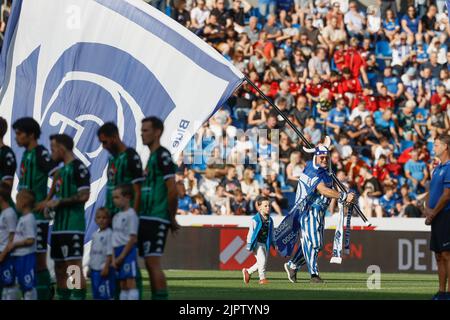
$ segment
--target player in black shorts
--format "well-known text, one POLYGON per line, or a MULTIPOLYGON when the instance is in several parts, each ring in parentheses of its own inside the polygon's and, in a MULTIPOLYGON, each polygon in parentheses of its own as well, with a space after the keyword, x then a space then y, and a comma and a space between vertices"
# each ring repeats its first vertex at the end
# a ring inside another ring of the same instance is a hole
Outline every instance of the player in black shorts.
POLYGON ((48 150, 42 145, 38 145, 38 140, 41 134, 40 126, 34 118, 26 117, 17 120, 12 126, 15 131, 17 144, 21 147, 25 148, 20 165, 18 191, 25 189, 30 189, 35 195, 36 199, 36 207, 33 211, 37 224, 36 253, 37 269, 37 292, 39 300, 48 300, 52 298, 53 294, 53 290, 47 264, 47 245, 49 225, 49 219, 45 216, 43 212, 48 195, 48 190, 47 186, 49 176, 53 175, 56 169, 56 163, 51 160, 48 150))
POLYGON ((139 253, 145 260, 146 267, 150 276, 150 280, 153 300, 162 300, 168 298, 167 287, 165 276, 161 266, 161 257, 163 254, 168 230, 171 229, 174 233, 179 227, 175 218, 177 207, 177 193, 175 185, 175 173, 176 167, 172 160, 170 152, 165 148, 160 145, 160 139, 164 129, 163 122, 159 119, 155 117, 150 117, 142 120, 141 134, 144 144, 152 151, 144 173, 145 180, 142 184, 142 188, 138 237, 139 253))

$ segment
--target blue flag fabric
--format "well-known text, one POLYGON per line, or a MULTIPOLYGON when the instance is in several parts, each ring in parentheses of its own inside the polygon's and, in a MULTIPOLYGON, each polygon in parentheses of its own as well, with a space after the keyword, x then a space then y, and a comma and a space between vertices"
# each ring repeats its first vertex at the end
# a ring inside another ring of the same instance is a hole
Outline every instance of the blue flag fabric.
MULTIPOLYGON (((136 149, 145 162, 149 152, 141 143, 140 131, 141 119, 148 116, 157 116, 164 120, 165 130, 161 144, 169 149, 176 158, 197 130, 232 94, 243 81, 244 75, 214 49, 181 25, 141 0, 14 0, 0 59, 0 115, 7 119, 10 124, 20 117, 32 116, 40 123, 42 130, 40 143, 49 148, 49 135, 57 133, 66 133, 74 138, 74 153, 91 171, 91 196, 86 205, 87 230, 85 240, 89 241, 97 227, 94 221, 94 213, 97 207, 103 205, 106 180, 106 168, 109 155, 102 147, 96 136, 97 129, 104 123, 110 121, 118 125, 120 136, 125 144, 136 149)), ((21 159, 23 150, 17 146, 12 131, 4 139, 15 151, 17 158, 21 159)))

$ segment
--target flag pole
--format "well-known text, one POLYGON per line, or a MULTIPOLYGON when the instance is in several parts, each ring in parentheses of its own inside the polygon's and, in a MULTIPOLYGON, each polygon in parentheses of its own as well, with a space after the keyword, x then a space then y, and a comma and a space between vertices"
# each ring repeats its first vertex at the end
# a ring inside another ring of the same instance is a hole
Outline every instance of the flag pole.
MULTIPOLYGON (((246 75, 244 80, 249 84, 258 92, 260 96, 268 102, 286 122, 294 131, 299 137, 307 148, 315 148, 305 137, 301 132, 275 104, 255 85, 246 75)), ((330 175, 334 182, 342 192, 348 192, 346 188, 342 183, 330 169, 330 175)), ((367 218, 356 204, 354 208, 363 221, 370 226, 371 226, 367 218)))

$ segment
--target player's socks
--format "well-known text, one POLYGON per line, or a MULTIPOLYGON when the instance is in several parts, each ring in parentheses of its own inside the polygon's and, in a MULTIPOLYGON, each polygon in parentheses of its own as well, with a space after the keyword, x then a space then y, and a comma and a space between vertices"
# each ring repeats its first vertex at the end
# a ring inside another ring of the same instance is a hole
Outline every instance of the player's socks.
POLYGON ((139 290, 137 289, 130 289, 128 292, 128 300, 139 300, 139 290))
POLYGON ((70 300, 85 300, 86 298, 86 289, 74 289, 72 290, 71 291, 71 295, 70 300))
POLYGON ((66 288, 57 288, 58 301, 59 300, 69 300, 71 296, 71 290, 66 288))
POLYGON ((5 300, 17 300, 18 298, 18 291, 16 287, 11 287, 9 288, 4 288, 3 295, 2 299, 5 300))
POLYGON ((121 291, 120 284, 120 280, 116 279, 115 282, 114 301, 115 300, 120 300, 120 295, 121 291))
POLYGON ((24 292, 23 297, 24 295, 24 300, 37 300, 37 292, 36 288, 34 288, 28 291, 24 292))
POLYGON ((168 300, 168 293, 167 289, 162 289, 160 290, 152 291, 152 300, 168 300))
POLYGON ((128 300, 128 295, 129 291, 127 290, 123 290, 123 288, 120 292, 120 296, 119 299, 122 300, 128 300))
POLYGON ((36 285, 38 300, 50 300, 52 295, 51 292, 51 278, 48 269, 43 269, 45 270, 39 271, 37 273, 37 287, 36 285))

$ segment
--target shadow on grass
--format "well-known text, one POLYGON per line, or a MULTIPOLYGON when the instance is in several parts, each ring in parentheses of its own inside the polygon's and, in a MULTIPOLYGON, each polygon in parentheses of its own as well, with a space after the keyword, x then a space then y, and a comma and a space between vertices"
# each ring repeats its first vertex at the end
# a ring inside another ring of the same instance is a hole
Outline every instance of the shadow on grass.
POLYGON ((428 300, 432 297, 427 294, 400 292, 385 292, 381 290, 365 291, 345 291, 334 289, 319 290, 315 291, 311 290, 305 290, 300 288, 290 289, 280 289, 270 290, 269 286, 262 288, 254 288, 248 287, 243 289, 237 288, 227 288, 223 287, 207 288, 178 286, 173 284, 170 287, 170 296, 171 300, 268 300, 349 300, 428 300))

